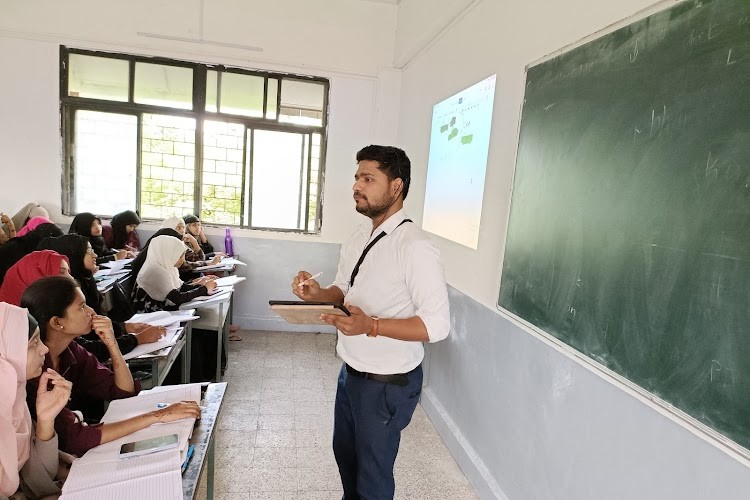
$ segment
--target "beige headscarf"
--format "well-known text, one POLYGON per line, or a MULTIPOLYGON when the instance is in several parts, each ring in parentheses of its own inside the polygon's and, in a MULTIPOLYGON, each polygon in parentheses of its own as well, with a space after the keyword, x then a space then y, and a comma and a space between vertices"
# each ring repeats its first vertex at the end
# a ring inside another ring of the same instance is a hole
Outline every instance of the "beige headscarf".
POLYGON ((0 494, 7 496, 14 494, 19 486, 19 472, 29 456, 32 422, 26 402, 26 369, 28 345, 28 322, 26 310, 0 301, 0 444, 0 494))
POLYGON ((159 301, 164 301, 169 293, 175 289, 180 289, 183 283, 179 277, 179 271, 174 265, 186 250, 184 243, 179 239, 172 236, 163 235, 153 238, 149 244, 146 259, 136 279, 137 284, 153 299, 159 301))
POLYGON ((175 217, 170 217, 164 220, 160 227, 165 230, 166 228, 176 230, 176 228, 181 222, 184 227, 185 223, 182 218, 174 216, 175 217))

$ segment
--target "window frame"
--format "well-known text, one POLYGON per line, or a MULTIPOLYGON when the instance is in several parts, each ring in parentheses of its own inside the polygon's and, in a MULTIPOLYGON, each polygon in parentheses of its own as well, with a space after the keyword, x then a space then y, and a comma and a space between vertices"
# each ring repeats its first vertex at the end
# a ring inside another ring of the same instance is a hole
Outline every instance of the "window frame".
MULTIPOLYGON (((219 227, 227 226, 246 229, 305 234, 319 234, 322 225, 323 186, 327 145, 330 82, 327 78, 287 73, 244 69, 230 66, 199 63, 166 58, 71 48, 60 45, 60 106, 62 150, 62 214, 73 216, 79 212, 75 202, 75 142, 76 138, 75 121, 76 113, 82 110, 135 116, 137 120, 136 185, 136 210, 141 210, 142 166, 142 131, 144 114, 170 115, 195 119, 195 171, 193 201, 193 212, 201 214, 203 172, 203 134, 205 120, 241 124, 244 128, 242 182, 240 201, 239 225, 205 221, 205 225, 219 227), (252 208, 253 163, 248 144, 253 145, 254 131, 263 130, 294 133, 308 137, 307 158, 302 158, 301 168, 306 170, 306 186, 301 186, 301 192, 306 193, 304 206, 298 206, 298 211, 306 215, 302 229, 251 226, 252 208), (128 60, 128 102, 68 96, 68 61, 71 54, 128 60), (190 68, 193 72, 192 109, 185 109, 136 103, 134 99, 135 85, 135 65, 140 62, 190 68), (284 79, 323 84, 323 108, 321 114, 321 125, 304 125, 280 121, 282 87, 284 79), (264 78, 263 117, 254 117, 221 112, 221 75, 225 73, 233 73, 264 78), (206 111, 206 88, 208 71, 217 71, 217 112, 206 111), (269 99, 268 91, 270 78, 277 81, 275 118, 265 118, 269 99), (317 179, 311 179, 313 155, 313 134, 319 134, 320 140, 317 179), (310 220, 312 183, 317 186, 315 219, 310 220)), ((96 214, 105 217, 114 214, 96 214)))

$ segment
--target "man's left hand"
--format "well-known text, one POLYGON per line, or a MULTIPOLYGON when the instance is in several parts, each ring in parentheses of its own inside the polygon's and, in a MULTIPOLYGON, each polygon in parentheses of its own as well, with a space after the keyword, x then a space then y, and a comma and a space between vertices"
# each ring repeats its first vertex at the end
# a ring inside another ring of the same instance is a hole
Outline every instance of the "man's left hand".
POLYGON ((364 313, 361 308, 348 303, 344 305, 350 313, 350 316, 337 315, 331 314, 322 314, 321 319, 327 323, 334 326, 345 335, 350 336, 366 334, 371 331, 373 324, 373 319, 364 313))

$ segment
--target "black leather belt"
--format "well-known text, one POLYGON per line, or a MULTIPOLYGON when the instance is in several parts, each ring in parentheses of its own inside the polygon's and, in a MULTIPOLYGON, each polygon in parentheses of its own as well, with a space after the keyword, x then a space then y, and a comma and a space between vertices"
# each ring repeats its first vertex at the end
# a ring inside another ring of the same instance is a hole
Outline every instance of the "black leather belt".
POLYGON ((346 370, 348 374, 358 377, 383 383, 388 383, 401 386, 405 386, 408 385, 408 373, 383 375, 384 374, 376 374, 365 372, 361 372, 356 370, 349 365, 345 363, 346 370))

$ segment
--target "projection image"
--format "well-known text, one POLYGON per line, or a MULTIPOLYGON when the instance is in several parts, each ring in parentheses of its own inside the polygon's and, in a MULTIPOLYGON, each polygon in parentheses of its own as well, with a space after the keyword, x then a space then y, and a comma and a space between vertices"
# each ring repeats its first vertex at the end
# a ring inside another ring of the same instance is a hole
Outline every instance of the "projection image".
POLYGON ((454 95, 435 105, 433 111, 423 220, 423 229, 473 249, 477 249, 487 160, 490 137, 496 78, 496 74, 454 95))

